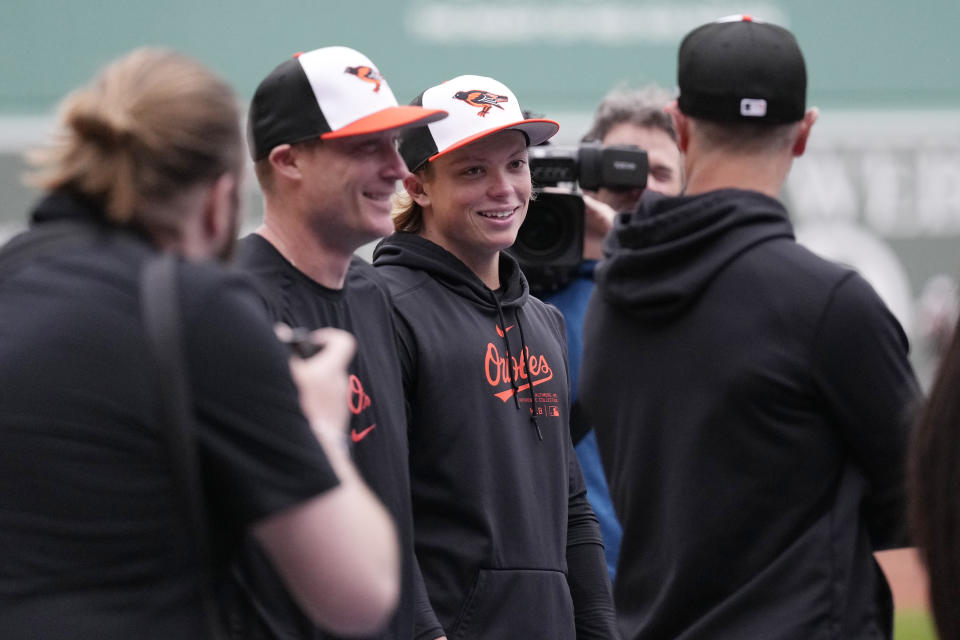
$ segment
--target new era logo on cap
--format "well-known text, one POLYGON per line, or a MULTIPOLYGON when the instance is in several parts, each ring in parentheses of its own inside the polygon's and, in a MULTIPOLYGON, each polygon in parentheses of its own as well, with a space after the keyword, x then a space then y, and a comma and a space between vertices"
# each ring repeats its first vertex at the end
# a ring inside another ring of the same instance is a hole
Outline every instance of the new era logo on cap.
POLYGON ((804 117, 806 98, 806 71, 803 56, 794 36, 786 29, 746 15, 737 15, 723 18, 693 30, 682 41, 678 56, 678 107, 686 115, 713 121, 761 122, 774 124, 796 122, 804 117))
POLYGON ((555 121, 544 119, 525 119, 515 95, 507 86, 487 76, 463 75, 426 90, 412 102, 425 108, 447 111, 449 115, 446 119, 433 122, 424 127, 418 127, 404 131, 400 138, 400 152, 410 170, 415 170, 425 163, 488 135, 504 130, 520 130, 526 135, 529 145, 540 144, 554 135, 560 127, 555 121))
POLYGON ((273 148, 281 144, 290 144, 317 137, 330 138, 358 135, 424 124, 444 117, 443 111, 399 105, 385 78, 366 56, 348 47, 333 46, 302 53, 276 67, 259 85, 254 95, 249 112, 249 131, 251 154, 255 160, 266 157, 273 148))

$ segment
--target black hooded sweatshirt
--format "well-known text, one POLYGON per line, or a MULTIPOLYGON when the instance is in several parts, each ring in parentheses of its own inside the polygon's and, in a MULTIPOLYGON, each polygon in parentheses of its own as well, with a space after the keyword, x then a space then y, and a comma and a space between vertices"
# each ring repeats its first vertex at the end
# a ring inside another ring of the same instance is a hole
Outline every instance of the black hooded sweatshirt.
POLYGON ((513 258, 500 254, 502 290, 493 292, 453 254, 414 234, 398 233, 385 239, 374 253, 374 264, 386 278, 393 296, 410 427, 410 464, 416 552, 434 611, 450 639, 609 638, 616 634, 598 524, 588 502, 568 428, 569 389, 563 320, 560 312, 529 295, 526 281, 513 258))
POLYGON ((845 639, 891 637, 890 592, 871 552, 903 543, 903 460, 907 429, 919 395, 901 327, 868 284, 852 270, 821 259, 796 243, 785 210, 779 202, 755 191, 721 190, 694 196, 645 198, 636 213, 617 217, 586 317, 579 401, 596 432, 617 514, 625 529, 614 593, 623 638, 651 640, 822 638, 845 639))

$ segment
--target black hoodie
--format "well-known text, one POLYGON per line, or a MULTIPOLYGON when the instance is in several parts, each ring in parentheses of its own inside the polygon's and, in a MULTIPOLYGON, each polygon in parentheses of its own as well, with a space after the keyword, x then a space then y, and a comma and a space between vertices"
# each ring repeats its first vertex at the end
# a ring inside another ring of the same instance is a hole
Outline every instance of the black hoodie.
POLYGON ((433 606, 450 639, 574 638, 574 603, 566 574, 568 546, 595 545, 602 570, 602 544, 595 517, 586 500, 583 482, 570 440, 568 425, 568 379, 563 321, 560 312, 529 295, 526 281, 512 257, 500 255, 502 292, 494 293, 454 255, 422 237, 400 232, 384 240, 374 253, 374 264, 385 277, 393 295, 410 420, 410 457, 416 552, 433 606))
POLYGON ((586 416, 595 427, 616 510, 625 530, 614 595, 622 634, 629 639, 856 638, 889 637, 890 592, 872 557, 872 550, 902 544, 904 444, 908 425, 918 394, 902 329, 867 283, 853 271, 817 257, 796 243, 785 210, 778 201, 753 191, 721 190, 695 196, 645 199, 635 214, 618 216, 586 318, 580 396, 586 416))

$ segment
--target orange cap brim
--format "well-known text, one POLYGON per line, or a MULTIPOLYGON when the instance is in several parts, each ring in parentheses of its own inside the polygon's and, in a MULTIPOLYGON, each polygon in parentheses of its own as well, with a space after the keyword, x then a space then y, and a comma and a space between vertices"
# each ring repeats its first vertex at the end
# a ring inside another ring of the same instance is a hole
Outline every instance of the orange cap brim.
POLYGON ((354 121, 339 129, 325 133, 319 136, 323 139, 329 139, 368 134, 417 126, 424 126, 432 122, 445 118, 448 114, 446 110, 431 109, 415 106, 401 105, 386 108, 354 121))
POLYGON ((518 130, 524 132, 527 137, 529 146, 534 146, 540 144, 554 135, 559 129, 559 124, 555 121, 547 119, 527 119, 511 123, 485 130, 458 141, 426 159, 431 162, 437 158, 463 147, 477 140, 501 131, 510 130, 518 130))

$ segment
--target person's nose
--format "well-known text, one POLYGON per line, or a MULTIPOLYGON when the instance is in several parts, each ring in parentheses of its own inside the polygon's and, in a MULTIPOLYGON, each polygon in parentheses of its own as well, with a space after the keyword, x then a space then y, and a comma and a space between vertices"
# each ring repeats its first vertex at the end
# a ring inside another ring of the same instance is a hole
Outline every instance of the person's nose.
POLYGON ((513 184, 511 178, 506 171, 500 170, 491 170, 488 175, 489 179, 487 192, 490 197, 499 199, 503 199, 509 196, 513 188, 513 184))
POLYGON ((386 152, 385 163, 381 175, 386 179, 395 181, 404 179, 408 172, 407 168, 396 146, 390 145, 386 152))

